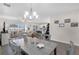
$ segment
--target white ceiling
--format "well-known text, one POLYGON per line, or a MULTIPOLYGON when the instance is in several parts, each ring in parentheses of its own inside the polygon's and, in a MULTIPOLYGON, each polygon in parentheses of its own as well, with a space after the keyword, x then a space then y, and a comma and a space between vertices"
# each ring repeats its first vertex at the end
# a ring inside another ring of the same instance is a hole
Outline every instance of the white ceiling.
MULTIPOLYGON (((59 15, 65 13, 73 11, 71 12, 78 10, 79 10, 79 3, 32 3, 33 12, 34 11, 35 11, 39 14, 40 18, 42 17, 46 18, 52 16, 59 15)), ((11 7, 7 7, 2 4, 4 3, 0 3, 0 15, 5 15, 15 17, 23 17, 25 11, 29 11, 31 6, 31 4, 29 3, 10 3, 11 7)))

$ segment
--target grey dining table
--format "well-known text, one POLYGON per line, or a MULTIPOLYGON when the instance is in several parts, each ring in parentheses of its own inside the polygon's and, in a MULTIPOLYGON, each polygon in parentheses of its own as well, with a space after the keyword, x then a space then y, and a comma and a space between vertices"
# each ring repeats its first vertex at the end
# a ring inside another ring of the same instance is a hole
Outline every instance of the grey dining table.
POLYGON ((50 41, 48 41, 35 38, 28 37, 27 39, 27 43, 25 43, 20 46, 22 50, 29 54, 30 55, 50 55, 53 51, 54 53, 55 48, 56 50, 57 45, 58 44, 50 41), (44 44, 44 48, 37 48, 37 43, 39 42, 44 44))

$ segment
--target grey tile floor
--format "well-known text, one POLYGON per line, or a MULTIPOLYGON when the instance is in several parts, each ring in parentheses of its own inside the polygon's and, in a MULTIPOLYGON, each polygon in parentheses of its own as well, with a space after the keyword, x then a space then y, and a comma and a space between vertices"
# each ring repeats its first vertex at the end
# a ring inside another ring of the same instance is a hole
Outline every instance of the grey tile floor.
POLYGON ((13 52, 9 46, 10 45, 6 45, 2 47, 2 55, 13 55, 13 52))
MULTIPOLYGON (((52 42, 56 42, 58 44, 57 49, 57 55, 68 55, 69 51, 68 53, 68 48, 69 50, 70 46, 71 45, 63 43, 54 41, 52 42)), ((79 55, 79 46, 74 46, 75 50, 74 56, 75 55, 79 55)))

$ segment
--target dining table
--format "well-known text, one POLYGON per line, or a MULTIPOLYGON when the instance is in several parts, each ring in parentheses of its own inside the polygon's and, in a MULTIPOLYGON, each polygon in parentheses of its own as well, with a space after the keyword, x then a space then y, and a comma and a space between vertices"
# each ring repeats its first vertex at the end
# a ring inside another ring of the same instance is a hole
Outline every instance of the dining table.
POLYGON ((48 55, 55 54, 56 56, 56 53, 57 43, 54 42, 41 39, 29 37, 27 37, 27 44, 24 40, 24 43, 20 44, 20 48, 24 51, 30 55, 48 55), (42 46, 44 47, 40 48, 39 49, 38 44, 41 46, 40 44, 44 45, 42 46))

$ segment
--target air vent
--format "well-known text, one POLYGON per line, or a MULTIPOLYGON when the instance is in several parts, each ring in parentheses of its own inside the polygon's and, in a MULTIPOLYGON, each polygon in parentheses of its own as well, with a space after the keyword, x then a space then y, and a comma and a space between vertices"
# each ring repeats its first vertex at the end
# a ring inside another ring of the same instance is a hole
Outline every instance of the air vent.
POLYGON ((12 6, 8 3, 4 3, 4 6, 10 7, 12 6))

